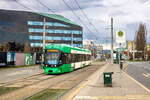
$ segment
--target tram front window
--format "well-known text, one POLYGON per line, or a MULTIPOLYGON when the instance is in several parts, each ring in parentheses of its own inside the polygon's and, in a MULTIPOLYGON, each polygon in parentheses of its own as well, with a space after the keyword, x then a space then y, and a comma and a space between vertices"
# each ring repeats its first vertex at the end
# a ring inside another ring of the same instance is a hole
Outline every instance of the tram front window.
POLYGON ((54 65, 58 64, 59 56, 59 52, 47 52, 45 55, 45 64, 52 65, 53 65, 56 64, 54 65))

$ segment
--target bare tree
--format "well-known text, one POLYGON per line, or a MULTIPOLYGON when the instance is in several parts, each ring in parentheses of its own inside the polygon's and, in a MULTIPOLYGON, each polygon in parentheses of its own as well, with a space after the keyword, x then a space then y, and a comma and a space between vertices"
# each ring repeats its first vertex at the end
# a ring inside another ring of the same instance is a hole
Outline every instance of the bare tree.
POLYGON ((4 43, 3 50, 5 52, 10 51, 10 45, 8 43, 4 43))
POLYGON ((24 46, 24 52, 30 52, 30 45, 27 41, 24 46))
POLYGON ((136 57, 144 59, 146 47, 147 31, 146 26, 145 24, 139 24, 139 27, 137 32, 136 33, 136 51, 137 49, 136 57))

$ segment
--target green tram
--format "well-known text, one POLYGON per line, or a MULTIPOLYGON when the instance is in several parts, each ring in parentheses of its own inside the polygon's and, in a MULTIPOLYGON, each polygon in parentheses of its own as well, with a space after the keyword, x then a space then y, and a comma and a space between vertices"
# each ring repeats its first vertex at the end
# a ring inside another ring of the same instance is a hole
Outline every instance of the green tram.
POLYGON ((61 73, 70 72, 76 69, 84 67, 91 64, 91 51, 89 50, 79 48, 70 46, 63 44, 49 44, 51 45, 47 45, 45 49, 44 56, 44 61, 43 68, 45 72, 45 74, 57 74, 61 73))

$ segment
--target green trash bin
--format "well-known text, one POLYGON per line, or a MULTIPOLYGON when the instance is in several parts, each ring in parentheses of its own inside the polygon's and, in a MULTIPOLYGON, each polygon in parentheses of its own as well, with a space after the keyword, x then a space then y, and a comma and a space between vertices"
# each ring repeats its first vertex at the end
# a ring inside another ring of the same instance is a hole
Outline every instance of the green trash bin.
POLYGON ((103 73, 104 77, 104 86, 111 87, 112 87, 112 76, 113 72, 105 72, 103 73))

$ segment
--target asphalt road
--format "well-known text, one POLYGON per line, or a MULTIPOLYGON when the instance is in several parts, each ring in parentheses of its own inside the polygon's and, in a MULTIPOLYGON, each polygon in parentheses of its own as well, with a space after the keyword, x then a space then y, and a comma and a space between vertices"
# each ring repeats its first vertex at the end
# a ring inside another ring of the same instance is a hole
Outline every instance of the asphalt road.
POLYGON ((146 62, 128 62, 129 65, 126 71, 127 73, 139 82, 149 89, 150 89, 150 63, 146 62))

